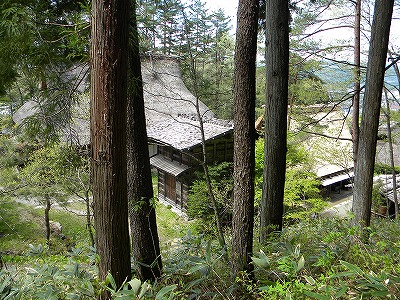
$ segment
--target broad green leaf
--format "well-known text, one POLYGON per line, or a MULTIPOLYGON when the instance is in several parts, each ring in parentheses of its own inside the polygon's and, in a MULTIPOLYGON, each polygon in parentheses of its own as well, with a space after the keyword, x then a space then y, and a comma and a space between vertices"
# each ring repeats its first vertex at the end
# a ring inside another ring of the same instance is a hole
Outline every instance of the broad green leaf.
POLYGON ((361 276, 364 276, 365 274, 365 273, 362 269, 357 266, 352 264, 345 261, 341 261, 342 266, 343 265, 348 269, 361 276))
POLYGON ((108 273, 105 280, 105 285, 108 286, 110 284, 113 290, 116 291, 117 289, 116 283, 112 275, 110 274, 112 273, 108 273))
POLYGON ((194 266, 189 269, 187 273, 189 275, 194 273, 198 271, 200 271, 202 273, 205 268, 207 268, 207 266, 203 264, 198 264, 194 266))
POLYGON ((270 263, 270 262, 268 258, 262 250, 260 250, 259 254, 258 252, 258 257, 251 257, 252 260, 255 265, 259 267, 266 268, 270 263))
POLYGON ((185 290, 189 290, 190 289, 194 286, 195 286, 200 283, 204 281, 204 280, 203 276, 202 278, 199 278, 190 282, 185 286, 185 290))
POLYGON ((164 299, 164 295, 165 295, 174 290, 177 288, 177 285, 175 284, 167 286, 166 286, 161 289, 156 295, 155 299, 157 300, 161 300, 164 299))
POLYGON ((388 290, 381 290, 379 291, 375 291, 371 293, 371 296, 374 297, 385 297, 391 294, 389 292, 388 290))
POLYGON ((340 272, 332 275, 328 278, 334 279, 332 278, 348 277, 351 277, 355 275, 355 273, 351 271, 347 271, 349 272, 340 272))
POLYGON ((141 286, 142 285, 140 280, 136 278, 135 278, 131 280, 127 283, 131 286, 131 288, 135 295, 137 295, 141 286))
POLYGON ((302 255, 299 260, 297 264, 296 273, 303 269, 305 264, 305 260, 303 255, 302 255))
POLYGON ((140 299, 143 297, 150 287, 150 285, 146 282, 145 281, 142 285, 139 295, 138 294, 137 298, 140 299))
POLYGON ((316 283, 316 281, 310 276, 304 275, 303 278, 311 285, 315 285, 316 283))
POLYGON ((329 300, 332 298, 328 297, 330 296, 318 294, 310 291, 305 291, 304 294, 310 297, 320 300, 329 300))

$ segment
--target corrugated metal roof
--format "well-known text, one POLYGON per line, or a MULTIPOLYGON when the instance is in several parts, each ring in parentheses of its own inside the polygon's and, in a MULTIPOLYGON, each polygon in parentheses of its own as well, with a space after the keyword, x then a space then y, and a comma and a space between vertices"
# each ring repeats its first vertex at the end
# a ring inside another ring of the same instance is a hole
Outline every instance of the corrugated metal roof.
POLYGON ((323 187, 328 186, 338 182, 346 180, 354 177, 354 172, 348 172, 350 173, 339 174, 335 176, 330 177, 330 178, 323 179, 321 183, 323 187))
POLYGON ((176 177, 180 175, 184 172, 189 169, 189 167, 185 165, 174 162, 167 159, 162 155, 157 155, 150 158, 150 164, 156 168, 166 172, 176 177))

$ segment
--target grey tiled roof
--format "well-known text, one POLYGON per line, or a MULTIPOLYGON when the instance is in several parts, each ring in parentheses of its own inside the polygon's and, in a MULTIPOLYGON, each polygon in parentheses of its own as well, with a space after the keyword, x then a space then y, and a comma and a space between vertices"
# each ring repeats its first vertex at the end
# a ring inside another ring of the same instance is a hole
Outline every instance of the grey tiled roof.
MULTIPOLYGON (((201 144, 201 137, 200 124, 198 120, 188 118, 184 116, 176 116, 176 117, 168 119, 155 123, 151 126, 148 126, 147 130, 148 138, 157 143, 169 145, 179 150, 186 150, 192 148, 197 145, 201 144)), ((205 134, 205 139, 208 140, 227 134, 233 130, 233 126, 231 122, 225 124, 221 124, 220 120, 214 118, 202 121, 205 134)))

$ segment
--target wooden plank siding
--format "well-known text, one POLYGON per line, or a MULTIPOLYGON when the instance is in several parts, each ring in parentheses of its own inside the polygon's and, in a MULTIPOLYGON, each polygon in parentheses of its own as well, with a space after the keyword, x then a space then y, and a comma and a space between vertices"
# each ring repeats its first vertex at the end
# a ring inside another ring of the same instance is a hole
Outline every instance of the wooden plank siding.
MULTIPOLYGON (((190 186, 194 179, 194 171, 202 171, 200 161, 202 161, 202 147, 200 145, 192 149, 185 151, 178 150, 168 146, 158 146, 158 154, 162 155, 169 160, 190 167, 190 169, 183 174, 176 176, 168 173, 164 170, 158 170, 158 192, 159 198, 161 198, 175 207, 181 210, 185 210, 187 206, 187 202, 190 186)), ((233 134, 230 134, 208 141, 206 145, 207 157, 207 164, 212 164, 226 161, 231 162, 233 161, 233 134)))

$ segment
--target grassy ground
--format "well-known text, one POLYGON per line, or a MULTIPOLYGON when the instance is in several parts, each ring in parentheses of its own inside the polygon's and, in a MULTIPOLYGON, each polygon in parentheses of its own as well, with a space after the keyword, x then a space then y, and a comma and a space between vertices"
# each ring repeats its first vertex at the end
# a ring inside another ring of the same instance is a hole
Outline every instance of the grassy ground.
POLYGON ((4 201, 1 200, 0 213, 0 251, 4 253, 21 254, 26 250, 29 244, 45 243, 45 239, 43 223, 42 210, 16 203, 12 200, 4 201))
POLYGON ((166 246, 167 244, 175 239, 180 238, 186 235, 189 230, 194 231, 192 224, 192 221, 188 221, 183 218, 172 212, 170 208, 160 203, 157 203, 156 210, 157 219, 158 231, 160 242, 162 248, 166 246))
MULTIPOLYGON (((30 249, 29 244, 35 245, 46 244, 45 236, 44 217, 44 212, 43 208, 35 207, 18 203, 9 199, 0 198, 0 253, 11 255, 22 255, 30 249)), ((58 222, 62 225, 62 232, 67 238, 65 242, 56 237, 52 237, 53 245, 57 246, 57 250, 62 252, 64 243, 65 249, 72 246, 76 247, 89 245, 89 236, 87 231, 84 217, 61 209, 52 208, 50 212, 50 220, 58 222)), ((175 214, 171 209, 161 203, 157 203, 156 207, 157 215, 158 231, 160 239, 161 248, 165 249, 170 242, 182 237, 191 229, 191 222, 184 219, 175 214)))

